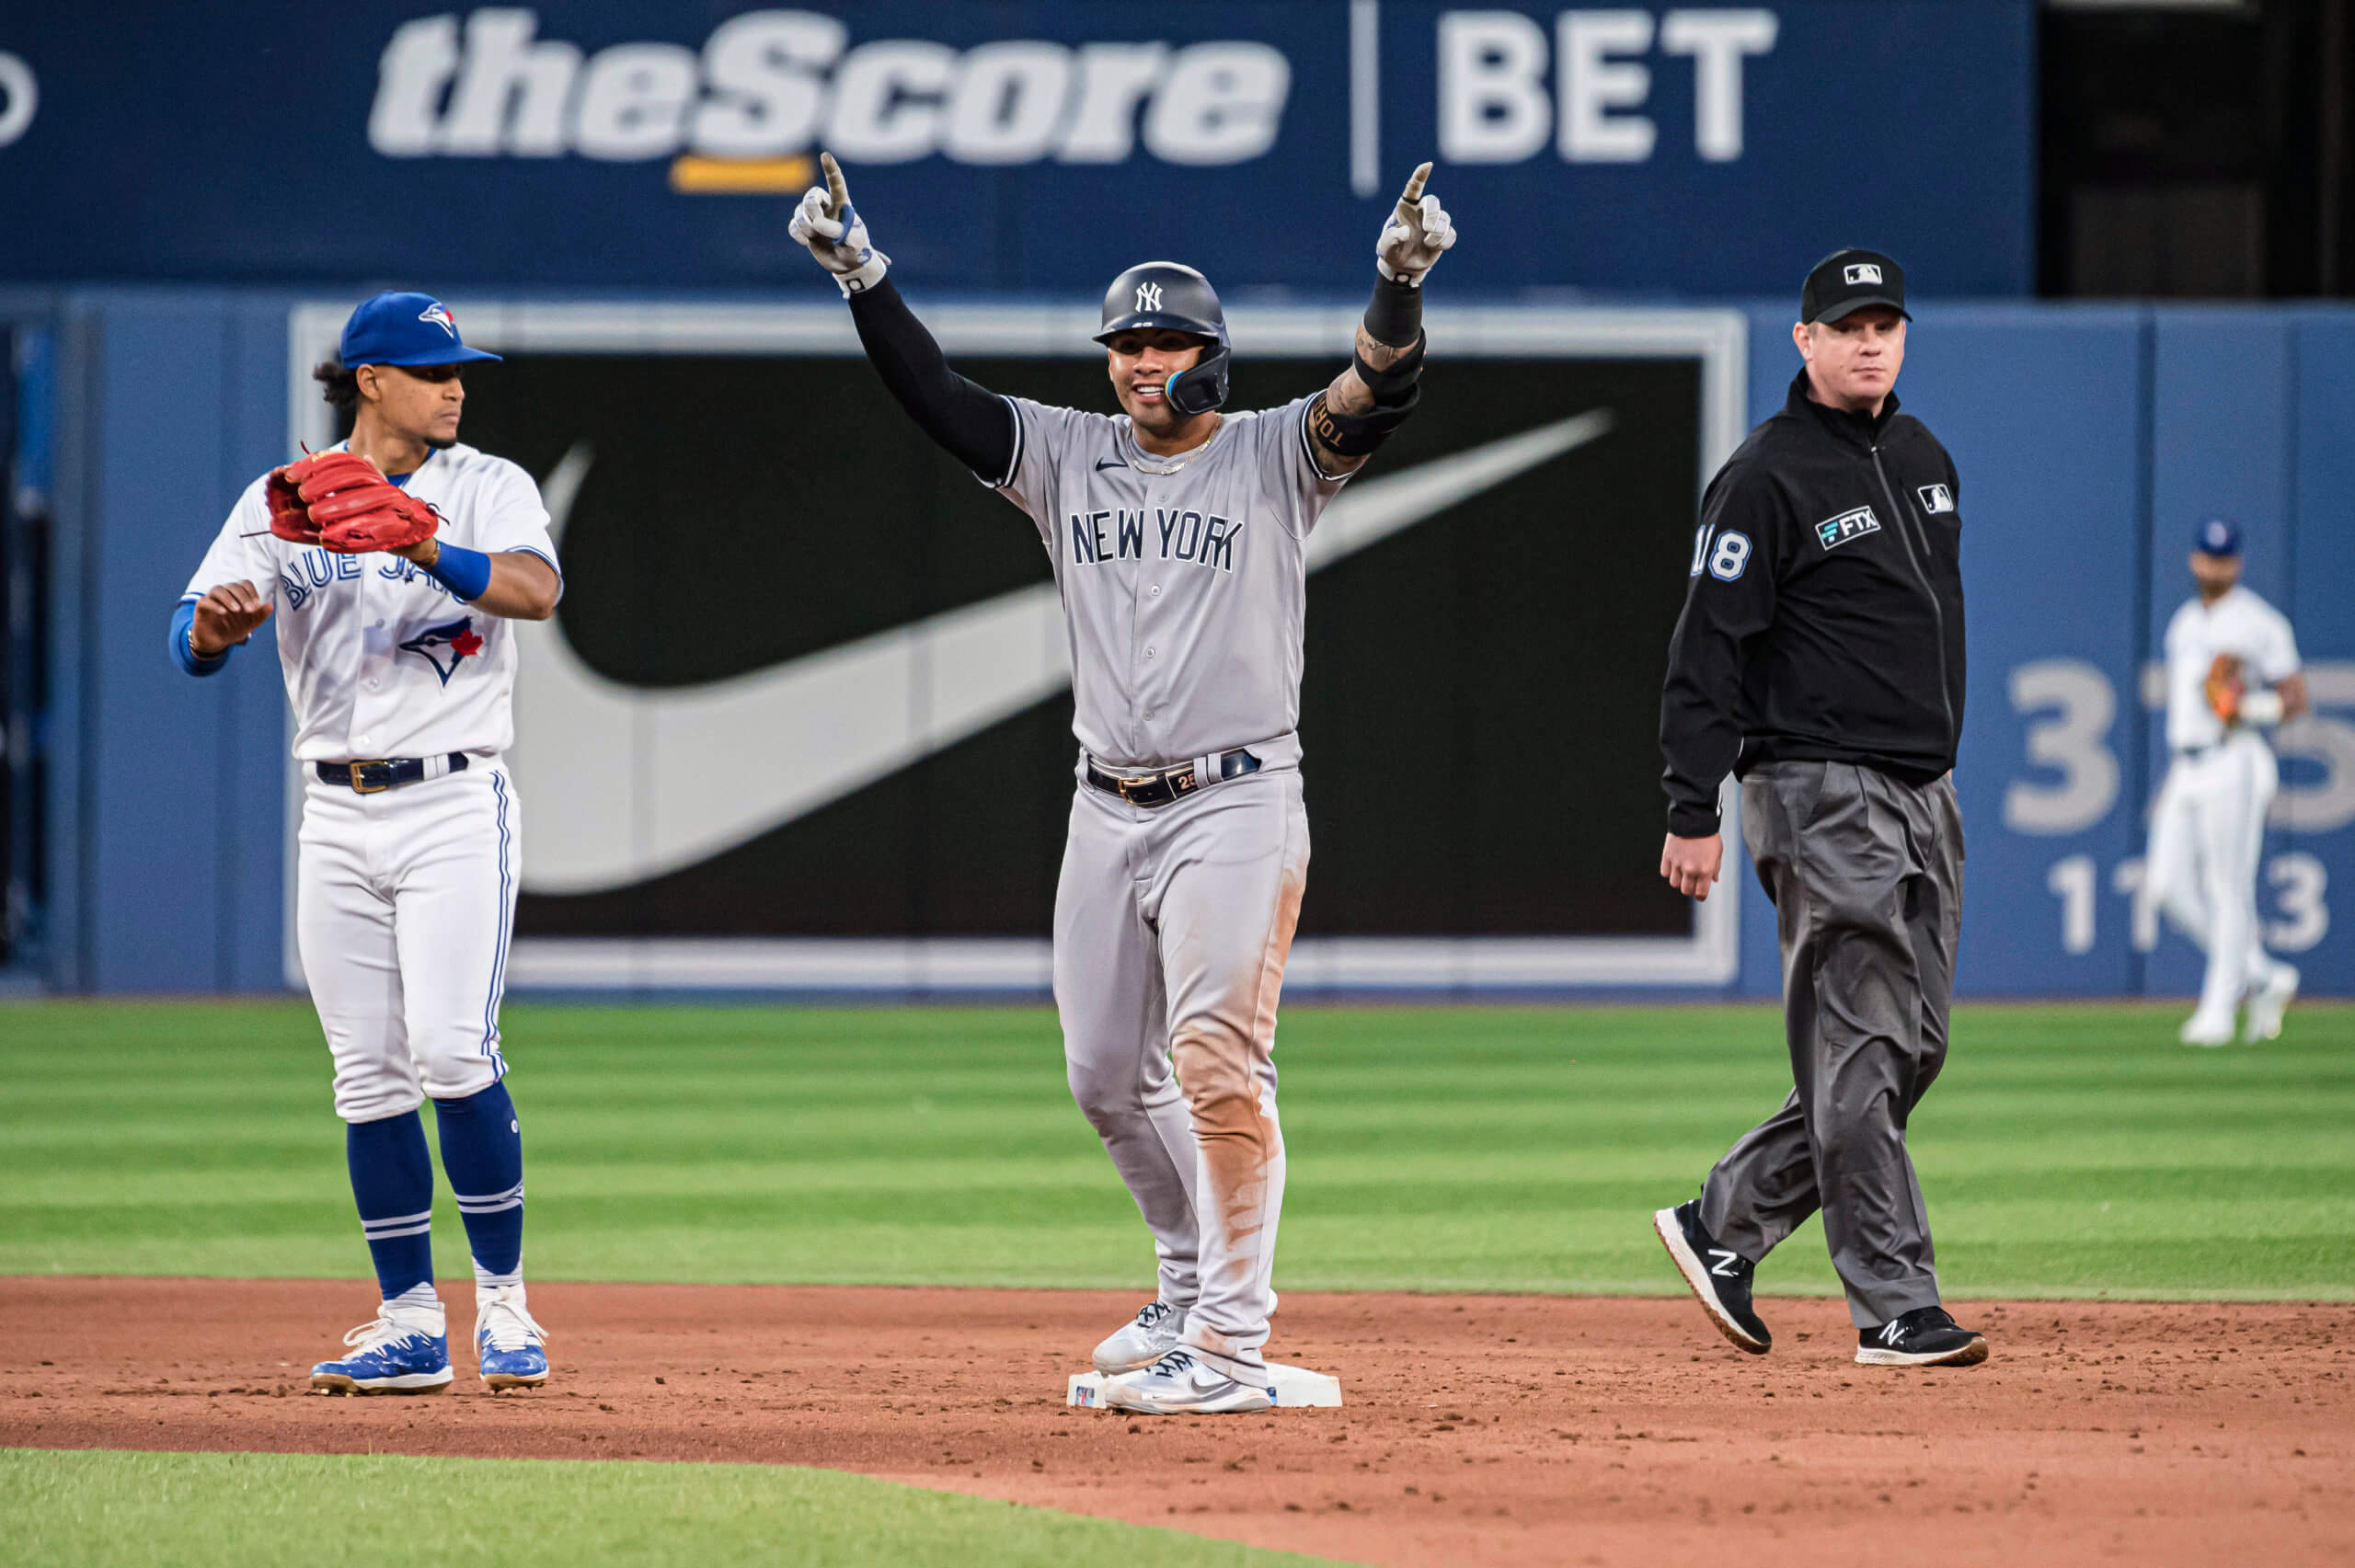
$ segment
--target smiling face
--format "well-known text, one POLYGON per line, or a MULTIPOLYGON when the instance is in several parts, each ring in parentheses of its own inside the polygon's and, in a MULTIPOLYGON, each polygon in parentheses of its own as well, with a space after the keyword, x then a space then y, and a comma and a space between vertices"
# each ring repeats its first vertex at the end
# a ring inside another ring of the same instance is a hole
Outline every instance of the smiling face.
POLYGON ((1901 313, 1883 304, 1861 307, 1834 322, 1801 323, 1794 326, 1794 340, 1804 358, 1817 401, 1844 410, 1876 414, 1894 385, 1904 357, 1907 320, 1901 313))
POLYGON ((1208 345, 1204 338, 1166 328, 1146 328, 1120 332, 1107 340, 1108 372, 1120 405, 1140 432, 1163 439, 1178 433, 1195 420, 1210 419, 1209 414, 1188 417, 1176 412, 1168 406, 1164 390, 1170 376, 1195 364, 1208 345))
POLYGON ((419 441, 432 450, 444 450, 455 444, 465 395, 460 365, 410 366, 362 365, 355 372, 363 411, 385 434, 400 440, 419 441))

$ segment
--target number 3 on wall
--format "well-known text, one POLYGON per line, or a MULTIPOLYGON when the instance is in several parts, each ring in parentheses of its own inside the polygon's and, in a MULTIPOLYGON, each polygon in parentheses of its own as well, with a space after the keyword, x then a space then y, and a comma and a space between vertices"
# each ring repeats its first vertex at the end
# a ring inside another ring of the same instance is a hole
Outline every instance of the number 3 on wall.
POLYGON ((2036 835, 2064 835, 2090 829, 2110 810, 2120 791, 2120 770, 2108 739, 2118 710, 2114 686, 2098 668, 2079 659, 2058 658, 2028 662, 2013 670, 2009 685, 2013 706, 2019 714, 2039 715, 2028 727, 2026 750, 2031 764, 2059 773, 2057 784, 2020 778, 2006 785, 2003 807, 2004 824, 2014 831, 2036 835))

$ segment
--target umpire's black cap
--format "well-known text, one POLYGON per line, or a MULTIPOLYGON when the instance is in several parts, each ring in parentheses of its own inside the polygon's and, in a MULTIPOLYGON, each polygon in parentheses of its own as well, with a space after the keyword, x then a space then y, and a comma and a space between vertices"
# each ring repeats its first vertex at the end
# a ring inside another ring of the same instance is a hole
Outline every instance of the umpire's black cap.
POLYGON ((1220 300, 1207 279, 1197 269, 1173 261, 1151 261, 1130 268, 1113 280, 1103 300, 1101 329, 1094 340, 1103 343, 1118 333, 1132 330, 1166 329, 1188 333, 1226 344, 1228 337, 1220 300))
POLYGON ((1910 321, 1904 303, 1904 270, 1891 257, 1861 248, 1844 248, 1823 258, 1809 271, 1802 289, 1799 321, 1833 323, 1858 309, 1872 305, 1888 306, 1910 321))

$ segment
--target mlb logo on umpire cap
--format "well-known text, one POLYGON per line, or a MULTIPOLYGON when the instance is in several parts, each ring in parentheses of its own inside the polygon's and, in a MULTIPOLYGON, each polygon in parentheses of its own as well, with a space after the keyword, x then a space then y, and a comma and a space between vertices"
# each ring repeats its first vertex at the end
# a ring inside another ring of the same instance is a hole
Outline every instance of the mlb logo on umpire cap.
POLYGON ((1849 285, 1867 284, 1881 284, 1884 280, 1881 269, 1877 265, 1869 263, 1859 263, 1846 266, 1844 269, 1844 281, 1849 285))

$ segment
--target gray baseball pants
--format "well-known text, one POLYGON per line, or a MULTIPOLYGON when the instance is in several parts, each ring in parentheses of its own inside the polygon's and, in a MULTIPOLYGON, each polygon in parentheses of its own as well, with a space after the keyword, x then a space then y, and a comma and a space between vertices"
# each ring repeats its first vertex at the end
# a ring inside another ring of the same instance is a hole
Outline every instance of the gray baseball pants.
POLYGON ((1755 1263, 1818 1210, 1855 1324, 1867 1329, 1940 1300, 1926 1210, 1906 1145, 1907 1117, 1937 1076, 1945 1059, 1960 906, 1963 846, 1959 808, 1950 778, 1918 787, 1857 764, 1809 761, 1762 764, 1743 780, 1741 825, 1758 874, 1776 909, 1787 1043, 1796 1087, 1780 1109, 1740 1139, 1711 1172, 1701 1195, 1700 1220, 1721 1244, 1755 1263))
POLYGON ((1276 1298, 1270 1280, 1286 1173, 1272 1054, 1278 1002, 1304 887, 1310 844, 1296 740, 1253 745, 1268 765, 1158 808, 1137 807, 1082 783, 1075 792, 1056 904, 1053 971, 1071 1091, 1121 1174, 1155 1240, 1160 1299, 1189 1310, 1185 1345, 1249 1369, 1261 1368, 1276 1298))

